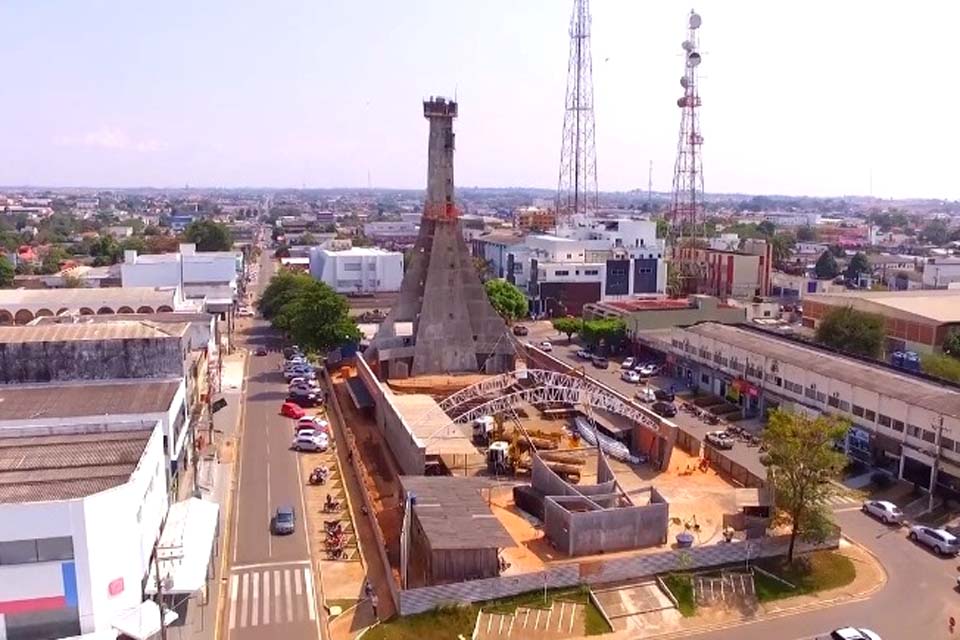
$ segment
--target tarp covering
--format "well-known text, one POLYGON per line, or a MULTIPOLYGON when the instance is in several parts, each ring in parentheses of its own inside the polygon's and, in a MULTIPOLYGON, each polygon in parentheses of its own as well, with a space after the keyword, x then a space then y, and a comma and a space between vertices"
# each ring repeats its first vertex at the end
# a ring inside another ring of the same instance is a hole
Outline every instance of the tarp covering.
MULTIPOLYGON (((163 594, 192 594, 204 587, 218 526, 219 506, 215 503, 196 498, 192 498, 171 505, 158 545, 159 570, 163 594)), ((151 595, 156 593, 156 569, 149 573, 145 593, 151 595)))
MULTIPOLYGON (((160 618, 160 610, 158 604, 152 600, 147 600, 140 603, 138 607, 118 613, 111 624, 119 632, 136 640, 145 640, 159 633, 161 629, 160 618)), ((169 626, 180 617, 173 609, 165 609, 163 622, 164 626, 169 626)))

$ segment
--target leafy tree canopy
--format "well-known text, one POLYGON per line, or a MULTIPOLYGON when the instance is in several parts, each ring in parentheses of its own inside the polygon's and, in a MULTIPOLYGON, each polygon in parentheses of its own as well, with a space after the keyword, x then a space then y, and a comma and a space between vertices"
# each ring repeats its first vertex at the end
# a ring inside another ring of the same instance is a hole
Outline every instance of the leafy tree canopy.
POLYGON ((937 245, 943 245, 950 241, 950 232, 946 222, 940 219, 936 219, 928 222, 924 225, 921 231, 921 238, 925 241, 937 245))
POLYGON ((945 353, 956 358, 960 358, 960 331, 956 330, 951 330, 946 336, 943 343, 942 348, 945 353))
POLYGON ((569 341, 574 333, 578 333, 581 329, 583 325, 582 319, 571 316, 566 316, 552 319, 551 323, 554 329, 559 333, 566 334, 568 341, 569 341))
POLYGON ((613 351, 621 347, 626 340, 626 325, 622 318, 613 318, 609 319, 603 319, 584 321, 579 332, 584 341, 593 347, 602 345, 613 351))
POLYGON ((197 251, 229 251, 232 247, 233 241, 230 233, 226 226, 207 219, 192 221, 184 231, 184 238, 186 242, 196 244, 197 251))
POLYGON ((828 249, 819 257, 815 265, 815 274, 818 279, 833 279, 840 273, 840 269, 835 257, 828 249))
POLYGON ((818 236, 815 228, 808 224, 797 228, 796 233, 796 239, 800 242, 815 242, 818 236))
POLYGON ((509 323, 516 319, 527 316, 528 310, 528 302, 526 297, 520 289, 503 279, 493 279, 485 281, 484 285, 487 295, 494 309, 509 323))
POLYGON ((14 283, 15 269, 12 263, 4 256, 0 256, 0 287, 6 288, 11 286, 14 283))
POLYGON ((778 409, 771 414, 763 433, 766 453, 761 460, 768 470, 768 481, 774 490, 779 521, 792 527, 787 561, 793 562, 796 538, 816 542, 825 539, 831 528, 831 514, 826 500, 833 494, 834 485, 827 481, 841 470, 846 461, 845 455, 835 450, 834 444, 845 437, 849 425, 840 419, 825 415, 815 418, 778 409))
POLYGON ((848 306, 835 308, 826 313, 816 330, 816 341, 838 350, 860 355, 876 358, 881 355, 886 334, 884 317, 878 315, 859 311, 848 306))
POLYGON ((862 252, 857 252, 851 259, 847 266, 846 275, 847 279, 853 281, 858 280, 859 276, 864 273, 868 274, 872 271, 867 256, 862 252))
POLYGON ((272 277, 258 303, 259 307, 265 318, 270 320, 274 327, 285 332, 302 348, 316 352, 326 351, 348 342, 357 342, 362 337, 354 321, 350 319, 347 301, 327 285, 314 279, 307 274, 283 270, 272 277))

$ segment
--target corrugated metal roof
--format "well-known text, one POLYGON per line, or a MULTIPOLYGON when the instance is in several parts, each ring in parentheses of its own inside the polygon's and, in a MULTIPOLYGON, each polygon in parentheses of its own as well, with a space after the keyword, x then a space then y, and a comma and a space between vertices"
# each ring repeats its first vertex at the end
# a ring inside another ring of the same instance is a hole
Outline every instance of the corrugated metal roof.
POLYGON ((60 500, 82 497, 120 485, 126 482, 139 463, 152 432, 148 429, 131 431, 10 438, 0 438, 0 503, 13 503, 60 500))
POLYGON ((152 381, 137 380, 127 383, 97 384, 93 383, 68 385, 56 384, 0 387, 0 421, 100 416, 160 413, 168 410, 180 384, 180 380, 152 381))
POLYGON ((175 288, 171 287, 158 288, 150 287, 98 287, 90 288, 32 289, 0 290, 0 307, 43 305, 54 310, 65 307, 72 308, 76 307, 109 306, 134 306, 144 305, 155 306, 164 305, 173 306, 176 296, 175 288))
POLYGON ((461 550, 495 548, 506 548, 515 546, 513 539, 496 517, 480 493, 480 489, 490 487, 490 482, 481 479, 449 477, 403 476, 400 478, 405 494, 413 493, 416 497, 414 512, 429 541, 431 549, 461 550))
POLYGON ((84 322, 34 325, 30 326, 0 326, 0 343, 94 341, 122 339, 150 339, 178 337, 185 332, 187 325, 166 324, 158 325, 145 322, 129 320, 109 323, 88 323, 84 322))

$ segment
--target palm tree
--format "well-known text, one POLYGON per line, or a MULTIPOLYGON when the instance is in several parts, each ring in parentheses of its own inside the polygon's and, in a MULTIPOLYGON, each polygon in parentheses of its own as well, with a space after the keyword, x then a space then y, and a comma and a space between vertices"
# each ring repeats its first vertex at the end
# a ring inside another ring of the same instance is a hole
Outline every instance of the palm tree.
POLYGON ((683 289, 683 282, 680 274, 679 267, 674 261, 667 261, 666 293, 671 297, 675 298, 679 296, 683 289))

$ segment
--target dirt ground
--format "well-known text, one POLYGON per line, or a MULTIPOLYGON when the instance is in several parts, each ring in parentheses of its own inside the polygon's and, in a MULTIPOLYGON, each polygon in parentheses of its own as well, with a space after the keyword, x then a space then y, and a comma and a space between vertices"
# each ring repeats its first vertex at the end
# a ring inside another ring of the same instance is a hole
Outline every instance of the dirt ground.
POLYGON ((481 382, 492 376, 477 374, 459 374, 457 375, 424 375, 404 379, 390 380, 387 384, 394 391, 398 393, 409 393, 430 395, 437 399, 441 399, 474 384, 481 382))

